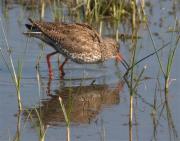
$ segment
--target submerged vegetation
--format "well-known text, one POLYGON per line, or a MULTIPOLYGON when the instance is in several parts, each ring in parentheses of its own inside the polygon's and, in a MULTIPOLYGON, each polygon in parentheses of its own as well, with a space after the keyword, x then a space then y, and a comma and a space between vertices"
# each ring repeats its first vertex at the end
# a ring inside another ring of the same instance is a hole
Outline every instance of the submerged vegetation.
MULTIPOLYGON (((47 119, 48 114, 56 113, 57 115, 51 115, 54 122, 65 122, 67 136, 66 140, 71 140, 70 133, 71 123, 79 123, 78 120, 83 123, 87 123, 97 116, 103 104, 105 105, 119 103, 119 95, 125 83, 129 96, 129 108, 129 114, 129 140, 132 141, 134 139, 133 126, 138 126, 137 119, 137 98, 138 98, 148 105, 152 110, 151 116, 153 123, 154 130, 152 140, 157 140, 157 129, 160 124, 160 120, 164 117, 167 121, 170 138, 175 140, 178 139, 178 132, 177 132, 168 98, 170 85, 174 79, 170 78, 174 68, 173 65, 179 45, 180 34, 179 33, 180 22, 176 13, 176 4, 178 1, 174 0, 172 1, 173 5, 174 19, 171 32, 166 29, 167 34, 168 38, 153 33, 150 15, 151 16, 153 7, 150 1, 138 0, 140 1, 132 0, 70 0, 66 1, 62 0, 2 0, 0 3, 3 15, 1 15, 0 19, 2 38, 4 44, 1 44, 0 49, 0 57, 7 69, 12 79, 16 89, 18 107, 19 111, 17 115, 18 119, 17 130, 16 134, 13 140, 21 140, 21 131, 23 130, 20 123, 21 119, 21 116, 25 117, 25 122, 30 121, 37 127, 39 135, 39 140, 44 141, 47 133, 51 118, 47 119), (42 101, 41 97, 44 84, 39 65, 37 65, 36 74, 36 80, 38 88, 39 100, 39 104, 32 108, 28 108, 22 104, 22 98, 25 94, 20 92, 23 85, 22 79, 24 72, 23 66, 26 61, 27 49, 31 41, 27 40, 26 45, 22 53, 22 57, 18 57, 18 61, 13 58, 13 51, 16 49, 9 46, 10 42, 7 37, 6 28, 4 22, 10 18, 10 13, 15 4, 21 9, 17 20, 20 25, 25 23, 24 19, 31 17, 40 20, 48 19, 49 21, 68 22, 74 22, 87 23, 96 29, 103 36, 114 37, 120 46, 121 50, 127 54, 124 57, 128 63, 128 67, 127 70, 122 67, 123 73, 122 75, 120 70, 116 76, 119 80, 114 89, 108 88, 107 84, 99 85, 101 84, 96 85, 96 77, 90 82, 88 81, 89 87, 82 83, 89 79, 84 76, 80 78, 80 82, 79 86, 68 86, 74 83, 73 78, 69 78, 67 84, 65 84, 66 79, 62 80, 58 79, 63 86, 61 90, 57 90, 53 96, 51 88, 52 80, 48 79, 47 88, 46 92, 48 96, 52 98, 48 101, 42 101), (155 88, 151 91, 155 91, 154 98, 152 103, 147 102, 144 97, 146 97, 140 91, 147 80, 152 81, 155 77, 155 88), (149 59, 152 58, 156 60, 156 69, 144 64, 149 59), (151 69, 158 72, 158 76, 147 76, 146 69, 151 69), (142 50, 150 50, 144 55, 139 55, 142 50), (47 111, 50 105, 56 108, 51 111, 47 111), (143 32, 146 32, 148 38, 144 39, 143 32), (147 40, 148 44, 143 44, 143 40, 147 40), (163 57, 164 50, 168 53, 163 57), (88 108, 95 110, 91 112, 88 108), (158 91, 159 93, 160 101, 158 98, 158 91), (158 36, 158 40, 154 39, 158 36), (54 103, 51 105, 50 102, 54 103), (18 62, 16 66, 16 61, 18 62), (162 98, 162 93, 164 94, 162 98), (78 108, 73 108, 73 106, 78 108)), ((161 17, 159 25, 161 29, 163 17, 161 17)))

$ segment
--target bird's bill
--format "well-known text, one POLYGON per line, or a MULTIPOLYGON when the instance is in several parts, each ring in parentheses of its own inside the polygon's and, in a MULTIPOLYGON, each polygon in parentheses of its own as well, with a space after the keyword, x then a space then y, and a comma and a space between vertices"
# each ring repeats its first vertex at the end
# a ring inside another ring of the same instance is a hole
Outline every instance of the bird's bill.
POLYGON ((123 57, 121 53, 118 53, 115 57, 115 58, 117 62, 121 62, 123 66, 127 69, 129 68, 129 66, 127 62, 123 57))
POLYGON ((118 53, 115 57, 115 58, 117 62, 121 62, 123 59, 122 55, 120 54, 122 53, 118 53))

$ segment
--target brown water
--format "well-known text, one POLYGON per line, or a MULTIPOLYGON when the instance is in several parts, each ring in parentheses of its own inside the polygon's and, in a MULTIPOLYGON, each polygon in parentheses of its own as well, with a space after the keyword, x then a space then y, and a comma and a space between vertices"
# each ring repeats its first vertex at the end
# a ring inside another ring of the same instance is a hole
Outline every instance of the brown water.
MULTIPOLYGON (((60 81, 58 66, 57 56, 52 57, 55 78, 51 82, 48 78, 48 72, 45 55, 53 50, 39 40, 33 39, 28 40, 22 33, 26 30, 24 26, 29 16, 37 18, 38 12, 33 13, 31 10, 27 10, 18 4, 10 4, 7 14, 3 2, 0 2, 0 15, 5 31, 9 45, 12 49, 13 61, 17 70, 18 60, 24 60, 23 67, 21 89, 21 94, 24 110, 18 117, 18 108, 16 95, 16 91, 9 72, 1 56, 0 61, 0 141, 13 140, 17 132, 18 119, 20 118, 21 127, 20 134, 20 140, 25 141, 38 140, 38 131, 39 123, 35 109, 41 113, 42 124, 48 128, 45 137, 47 141, 62 140, 66 140, 66 126, 63 114, 59 105, 58 96, 61 96, 67 110, 71 110, 70 114, 71 120, 71 139, 84 141, 99 140, 129 140, 129 116, 129 89, 121 76, 126 72, 122 65, 116 64, 114 60, 110 60, 102 64, 84 65, 79 65, 69 61, 65 68, 66 74, 64 79, 60 81), (42 54, 39 65, 39 71, 35 68, 37 59, 42 54), (40 90, 38 86, 37 73, 40 77, 40 90), (27 45, 27 52, 23 58, 23 55, 27 45), (31 111, 31 118, 28 116, 31 111), (44 45, 44 51, 41 50, 44 45)), ((172 82, 169 89, 168 103, 164 103, 164 80, 162 74, 159 74, 159 65, 156 57, 154 56, 140 63, 136 69, 137 75, 146 64, 147 68, 142 76, 150 79, 143 79, 138 87, 134 102, 133 139, 141 141, 148 140, 156 140, 160 141, 179 140, 180 126, 180 97, 179 93, 180 79, 180 68, 179 61, 180 51, 178 47, 172 69, 171 78, 172 82), (156 105, 156 113, 153 105, 156 105), (167 111, 170 113, 168 118, 167 111)), ((150 2, 152 7, 147 7, 146 12, 149 17, 150 23, 149 25, 152 32, 157 47, 160 47, 171 40, 172 33, 167 30, 174 26, 175 20, 175 13, 178 20, 180 16, 180 5, 179 1, 160 0, 158 1, 154 0, 150 2), (175 11, 173 11, 173 2, 176 2, 175 11)), ((147 29, 142 26, 139 31, 140 40, 139 38, 137 44, 139 48, 137 52, 137 60, 154 51, 147 29)), ((127 60, 130 60, 129 51, 130 41, 120 42, 121 50, 127 60)), ((161 56, 164 66, 167 62, 167 56, 169 49, 173 44, 161 51, 161 56)), ((0 47, 5 55, 6 51, 5 42, 1 29, 0 33, 0 47)), ((45 20, 52 20, 51 15, 51 7, 48 7, 45 12, 45 20)), ((124 33, 129 34, 128 27, 120 25, 119 30, 124 33)), ((109 34, 108 26, 104 26, 104 34, 109 34)), ((64 18, 66 22, 72 21, 68 15, 64 18)), ((64 58, 60 55, 60 61, 64 58)), ((66 7, 62 8, 66 11, 66 7)))

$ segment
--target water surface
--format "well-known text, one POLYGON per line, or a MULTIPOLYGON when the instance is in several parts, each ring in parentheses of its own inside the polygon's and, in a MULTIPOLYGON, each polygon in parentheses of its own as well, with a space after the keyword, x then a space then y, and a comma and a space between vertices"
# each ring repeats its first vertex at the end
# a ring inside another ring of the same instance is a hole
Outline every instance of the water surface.
MULTIPOLYGON (((46 140, 66 140, 66 124, 58 100, 58 95, 62 98, 66 108, 71 107, 71 136, 72 140, 113 140, 129 140, 129 120, 128 116, 129 112, 129 90, 122 77, 125 71, 122 65, 118 64, 112 59, 102 64, 84 65, 79 65, 69 61, 65 68, 66 74, 63 80, 60 80, 58 68, 58 56, 53 56, 52 61, 54 72, 54 78, 51 82, 48 77, 48 71, 46 61, 46 54, 53 51, 49 46, 44 44, 40 41, 33 38, 29 39, 22 34, 26 30, 24 24, 28 22, 27 17, 38 17, 38 12, 24 9, 19 3, 12 4, 10 4, 7 14, 4 6, 0 6, 0 15, 9 45, 12 49, 13 61, 17 71, 18 60, 23 60, 23 64, 21 90, 21 94, 24 110, 20 116, 21 128, 20 136, 22 141, 27 141, 38 140, 38 129, 39 125, 36 110, 41 112, 42 124, 48 128, 46 134, 46 140), (36 63, 40 55, 39 70, 36 69, 36 63), (37 74, 40 76, 40 90, 38 85, 37 74), (31 112, 31 118, 29 118, 29 112, 31 112), (26 54, 24 52, 27 47, 26 54)), ((134 101, 133 139, 134 140, 167 140, 179 140, 180 124, 180 111, 179 113, 180 101, 179 89, 180 81, 180 68, 179 61, 180 51, 178 47, 172 69, 171 76, 172 82, 169 89, 168 103, 164 103, 164 81, 156 56, 153 56, 139 64, 136 69, 137 75, 146 64, 147 68, 143 74, 143 78, 151 78, 140 81, 134 101), (170 117, 167 116, 167 111, 170 111, 170 117)), ((1 56, 0 63, 0 108, 0 141, 13 140, 17 131, 18 117, 18 108, 16 95, 16 91, 9 72, 1 56)), ((175 13, 179 19, 179 1, 176 1, 175 11, 173 11, 173 1, 158 1, 154 0, 150 2, 151 6, 146 8, 146 12, 149 18, 149 24, 156 46, 160 47, 171 40, 172 34, 169 30, 175 23, 175 13)), ((141 26, 138 33, 140 37, 137 43, 138 49, 137 56, 137 60, 154 51, 147 28, 141 26)), ((120 42, 121 50, 126 59, 130 60, 130 41, 120 42)), ((5 55, 7 55, 5 40, 1 28, 0 35, 0 47, 5 55)), ((167 57, 170 45, 160 53, 164 66, 167 62, 167 57)), ((52 20, 51 7, 46 7, 44 20, 52 20)), ((128 25, 119 25, 119 31, 129 35, 128 25)), ((104 24, 103 31, 105 35, 109 34, 108 24, 104 24)), ((67 14, 65 21, 67 22, 74 21, 67 14)), ((59 56, 61 62, 64 58, 59 56)), ((63 9, 66 10, 66 5, 63 9)))

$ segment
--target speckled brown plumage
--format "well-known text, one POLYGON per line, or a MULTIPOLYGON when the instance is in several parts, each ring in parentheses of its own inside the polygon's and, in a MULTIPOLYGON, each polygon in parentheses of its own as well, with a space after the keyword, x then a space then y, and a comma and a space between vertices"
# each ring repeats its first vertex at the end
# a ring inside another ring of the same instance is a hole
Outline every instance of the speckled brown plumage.
MULTIPOLYGON (((38 38, 50 45, 55 49, 57 53, 61 53, 65 58, 70 59, 75 62, 78 63, 97 63, 102 62, 108 59, 116 57, 118 53, 118 49, 116 41, 112 39, 108 38, 102 38, 93 28, 86 24, 75 23, 71 24, 62 23, 50 22, 34 21, 30 19, 31 24, 26 24, 26 26, 29 30, 29 31, 25 33, 31 36, 38 38)), ((120 57, 120 61, 122 59, 121 55, 120 57)))

